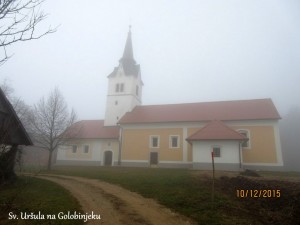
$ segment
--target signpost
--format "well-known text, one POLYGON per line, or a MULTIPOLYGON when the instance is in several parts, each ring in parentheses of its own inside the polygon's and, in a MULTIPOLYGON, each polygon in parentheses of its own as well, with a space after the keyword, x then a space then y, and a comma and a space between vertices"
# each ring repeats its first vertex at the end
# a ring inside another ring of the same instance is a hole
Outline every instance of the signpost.
POLYGON ((214 152, 213 151, 211 152, 212 162, 213 175, 212 186, 212 203, 214 203, 214 188, 215 174, 214 159, 214 152))

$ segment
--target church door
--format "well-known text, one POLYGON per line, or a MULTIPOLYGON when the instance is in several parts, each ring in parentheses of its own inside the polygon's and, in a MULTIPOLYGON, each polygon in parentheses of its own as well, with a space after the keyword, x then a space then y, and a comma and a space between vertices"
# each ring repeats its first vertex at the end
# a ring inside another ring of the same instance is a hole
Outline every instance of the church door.
POLYGON ((112 164, 112 151, 105 151, 104 154, 104 165, 107 166, 111 166, 112 164))
POLYGON ((150 165, 157 165, 158 163, 158 152, 150 152, 150 165))

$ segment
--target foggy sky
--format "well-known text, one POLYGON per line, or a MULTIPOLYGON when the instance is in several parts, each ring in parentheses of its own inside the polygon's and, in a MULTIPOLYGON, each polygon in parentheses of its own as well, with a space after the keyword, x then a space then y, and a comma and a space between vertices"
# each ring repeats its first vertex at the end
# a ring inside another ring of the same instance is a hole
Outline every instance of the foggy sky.
POLYGON ((150 1, 128 0, 96 0, 82 1, 76 0, 52 1, 48 0, 42 5, 42 10, 49 15, 40 28, 41 32, 50 26, 54 27, 59 25, 57 32, 35 41, 19 43, 8 48, 8 54, 15 54, 7 63, 0 67, 0 82, 7 78, 14 89, 16 96, 20 96, 29 106, 35 103, 43 96, 47 96, 57 85, 64 95, 69 106, 74 108, 80 119, 103 119, 104 115, 108 82, 107 77, 118 64, 123 52, 129 25, 132 25, 132 35, 134 58, 141 67, 143 83, 143 105, 245 99, 272 98, 281 116, 294 106, 300 106, 300 1, 296 0, 231 0, 207 1, 154 0, 150 1))

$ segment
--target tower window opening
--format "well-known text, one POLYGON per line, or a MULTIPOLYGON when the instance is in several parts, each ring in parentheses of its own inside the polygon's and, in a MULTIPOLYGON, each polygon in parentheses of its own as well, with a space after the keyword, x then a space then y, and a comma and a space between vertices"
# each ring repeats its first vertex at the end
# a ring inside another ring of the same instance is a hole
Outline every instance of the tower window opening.
POLYGON ((124 92, 124 83, 121 83, 120 86, 120 92, 124 92))
POLYGON ((120 91, 120 87, 119 84, 116 84, 115 89, 116 92, 119 92, 120 91))

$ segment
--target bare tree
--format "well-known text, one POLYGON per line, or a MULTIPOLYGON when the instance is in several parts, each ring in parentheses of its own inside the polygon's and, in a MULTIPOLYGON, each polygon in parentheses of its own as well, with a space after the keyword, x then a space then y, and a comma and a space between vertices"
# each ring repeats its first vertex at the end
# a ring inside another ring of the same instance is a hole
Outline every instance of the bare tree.
POLYGON ((11 56, 7 52, 7 47, 17 42, 38 39, 48 34, 55 32, 57 28, 53 29, 50 27, 45 31, 37 32, 38 25, 48 16, 41 11, 41 5, 45 0, 0 0, 0 47, 2 52, 0 58, 0 66, 8 60, 11 56))
POLYGON ((14 91, 14 90, 9 83, 10 82, 9 79, 5 78, 2 82, 1 84, 0 82, 0 87, 7 98, 11 100, 12 95, 14 91))
POLYGON ((68 109, 67 104, 58 88, 55 88, 46 100, 43 97, 34 107, 33 112, 33 116, 31 120, 32 124, 33 134, 35 144, 49 151, 48 165, 47 167, 49 171, 51 169, 52 159, 52 155, 59 145, 63 144, 65 140, 64 141, 63 135, 66 130, 73 124, 76 118, 76 115, 74 111, 69 112, 68 109))

